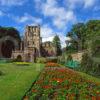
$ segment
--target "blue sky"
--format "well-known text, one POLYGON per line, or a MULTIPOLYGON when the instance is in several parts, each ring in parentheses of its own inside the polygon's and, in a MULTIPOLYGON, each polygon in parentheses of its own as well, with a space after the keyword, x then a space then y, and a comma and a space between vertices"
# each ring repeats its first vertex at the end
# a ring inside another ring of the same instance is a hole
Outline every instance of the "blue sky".
POLYGON ((77 23, 78 22, 86 22, 91 19, 100 19, 100 0, 0 0, 0 26, 9 26, 16 27, 20 33, 20 35, 22 35, 24 34, 24 30, 26 25, 38 25, 38 23, 41 27, 41 36, 43 37, 43 41, 47 41, 50 40, 50 42, 55 35, 56 34, 58 34, 61 40, 61 42, 63 46, 65 45, 66 33, 71 30, 73 24, 77 23))

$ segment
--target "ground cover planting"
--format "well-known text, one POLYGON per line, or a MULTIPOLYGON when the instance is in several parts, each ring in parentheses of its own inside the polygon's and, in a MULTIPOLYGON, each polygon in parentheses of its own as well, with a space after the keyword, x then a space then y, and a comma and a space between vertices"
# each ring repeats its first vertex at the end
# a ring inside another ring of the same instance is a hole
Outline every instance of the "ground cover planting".
POLYGON ((61 66, 61 65, 53 63, 47 63, 45 68, 44 69, 40 74, 40 75, 37 79, 35 83, 33 83, 31 87, 28 92, 27 92, 23 98, 25 100, 100 100, 100 83, 93 82, 92 80, 88 80, 80 75, 80 74, 72 70, 61 66))

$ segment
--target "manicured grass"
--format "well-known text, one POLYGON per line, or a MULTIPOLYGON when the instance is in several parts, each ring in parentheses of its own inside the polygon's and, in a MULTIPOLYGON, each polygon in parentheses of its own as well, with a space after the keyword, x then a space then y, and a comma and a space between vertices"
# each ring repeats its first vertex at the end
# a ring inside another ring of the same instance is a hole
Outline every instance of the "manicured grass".
POLYGON ((97 83, 100 83, 100 78, 97 78, 87 74, 82 72, 77 72, 83 77, 84 77, 89 80, 97 83))
POLYGON ((1 76, 0 77, 0 100, 21 100, 21 99, 25 93, 30 87, 32 83, 36 78, 37 76, 43 68, 45 66, 42 64, 31 64, 28 66, 18 66, 14 64, 10 64, 12 63, 8 64, 0 64, 0 71, 1 71, 5 74, 1 76))

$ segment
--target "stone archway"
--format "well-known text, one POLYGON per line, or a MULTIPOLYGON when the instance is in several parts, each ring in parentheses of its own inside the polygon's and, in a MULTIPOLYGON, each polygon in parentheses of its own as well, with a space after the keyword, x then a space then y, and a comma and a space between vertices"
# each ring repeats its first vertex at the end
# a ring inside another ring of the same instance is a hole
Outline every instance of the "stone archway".
POLYGON ((20 55, 18 55, 16 59, 16 60, 20 62, 21 60, 22 62, 22 56, 20 55))

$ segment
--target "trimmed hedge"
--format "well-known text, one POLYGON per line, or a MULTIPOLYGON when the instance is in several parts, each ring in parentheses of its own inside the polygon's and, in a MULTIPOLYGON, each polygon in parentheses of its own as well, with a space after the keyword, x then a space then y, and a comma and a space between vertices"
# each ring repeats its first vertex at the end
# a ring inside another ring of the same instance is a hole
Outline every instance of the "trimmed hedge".
POLYGON ((50 62, 57 63, 58 59, 57 57, 48 57, 47 60, 47 62, 50 62))
POLYGON ((40 58, 37 58, 36 62, 39 63, 43 63, 52 62, 57 63, 58 60, 57 57, 46 57, 48 58, 42 57, 38 57, 40 58))
POLYGON ((39 63, 46 63, 47 62, 46 58, 42 57, 40 57, 36 59, 36 62, 39 63))

